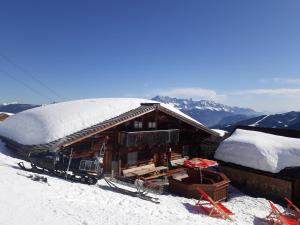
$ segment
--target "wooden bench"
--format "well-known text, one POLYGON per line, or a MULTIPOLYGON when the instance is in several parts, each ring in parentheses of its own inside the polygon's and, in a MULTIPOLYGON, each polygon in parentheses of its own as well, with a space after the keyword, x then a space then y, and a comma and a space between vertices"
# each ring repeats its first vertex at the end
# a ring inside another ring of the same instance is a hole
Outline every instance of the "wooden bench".
POLYGON ((123 175, 126 177, 139 177, 144 180, 148 180, 164 176, 166 176, 168 168, 163 166, 155 167, 155 165, 154 164, 151 164, 143 166, 127 169, 123 170, 123 175))

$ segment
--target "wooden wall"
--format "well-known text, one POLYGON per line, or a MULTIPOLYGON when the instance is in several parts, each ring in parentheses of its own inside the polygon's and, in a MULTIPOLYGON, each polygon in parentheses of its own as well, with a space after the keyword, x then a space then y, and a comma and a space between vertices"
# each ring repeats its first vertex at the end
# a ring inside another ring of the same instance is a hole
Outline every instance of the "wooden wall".
POLYGON ((282 200, 286 197, 293 199, 293 181, 289 180, 281 179, 265 175, 247 171, 240 169, 230 167, 226 166, 219 166, 220 170, 231 180, 232 184, 236 185, 249 192, 255 195, 262 197, 270 198, 283 201, 282 200))

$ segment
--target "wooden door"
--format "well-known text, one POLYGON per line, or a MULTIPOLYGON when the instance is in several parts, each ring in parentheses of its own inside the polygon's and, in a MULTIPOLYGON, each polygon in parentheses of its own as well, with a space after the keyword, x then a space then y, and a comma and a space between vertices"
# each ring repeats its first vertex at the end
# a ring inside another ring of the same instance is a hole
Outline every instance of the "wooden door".
POLYGON ((109 173, 111 172, 112 160, 112 150, 108 145, 104 156, 104 171, 105 173, 109 173))

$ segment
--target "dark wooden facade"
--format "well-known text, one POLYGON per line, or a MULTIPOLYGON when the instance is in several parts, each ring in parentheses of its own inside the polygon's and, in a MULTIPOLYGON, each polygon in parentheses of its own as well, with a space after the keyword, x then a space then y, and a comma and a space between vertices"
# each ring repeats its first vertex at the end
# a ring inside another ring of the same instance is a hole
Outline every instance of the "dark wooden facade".
POLYGON ((219 167, 221 172, 225 173, 233 184, 238 187, 242 190, 248 193, 258 197, 263 197, 272 199, 282 203, 284 197, 288 197, 290 199, 296 204, 300 207, 300 169, 295 168, 293 169, 287 169, 277 174, 270 173, 241 166, 229 163, 221 162, 219 167))
POLYGON ((201 144, 209 140, 211 144, 218 140, 218 137, 163 112, 158 110, 155 110, 118 125, 68 146, 66 149, 72 148, 74 152, 81 151, 94 153, 98 151, 102 143, 103 137, 108 137, 108 142, 106 146, 106 152, 104 161, 104 165, 106 173, 112 173, 116 175, 121 175, 123 169, 154 163, 157 166, 168 166, 169 161, 186 155, 192 157, 201 155, 201 144))

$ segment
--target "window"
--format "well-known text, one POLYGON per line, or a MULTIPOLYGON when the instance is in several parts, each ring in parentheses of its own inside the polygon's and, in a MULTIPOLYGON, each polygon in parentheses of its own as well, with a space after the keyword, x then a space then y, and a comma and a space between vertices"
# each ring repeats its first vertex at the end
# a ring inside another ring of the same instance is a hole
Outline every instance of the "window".
POLYGON ((134 121, 134 128, 137 129, 141 129, 143 127, 143 123, 140 121, 134 121))
POLYGON ((155 129, 156 127, 156 122, 149 122, 148 124, 148 128, 150 128, 155 129))
POLYGON ((138 153, 136 152, 131 152, 127 154, 127 162, 128 166, 136 165, 137 163, 138 153))
POLYGON ((182 155, 185 157, 189 157, 190 155, 190 147, 188 145, 184 145, 183 147, 182 145, 182 155))
POLYGON ((86 160, 81 160, 80 163, 79 169, 84 171, 97 172, 99 172, 97 171, 101 168, 100 167, 99 161, 95 160, 96 161, 86 160))

